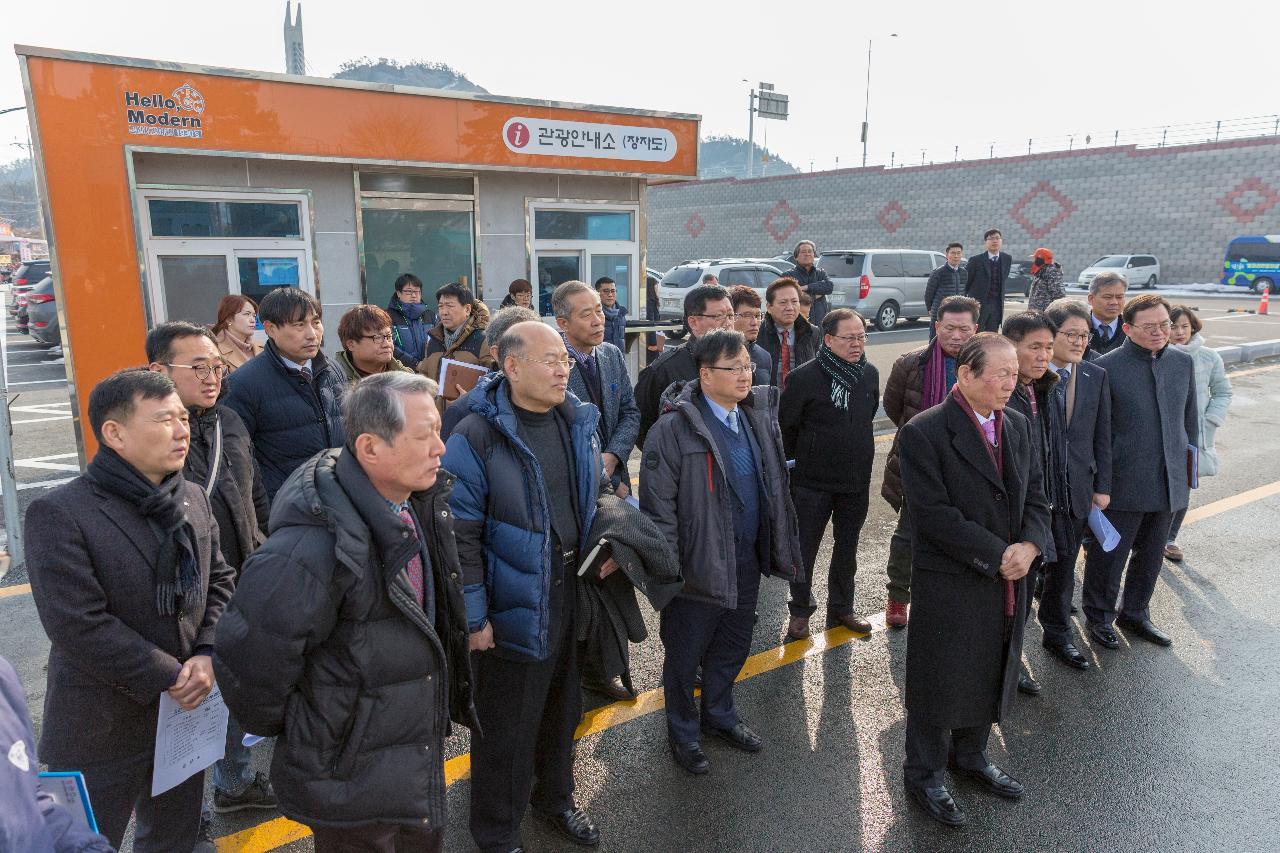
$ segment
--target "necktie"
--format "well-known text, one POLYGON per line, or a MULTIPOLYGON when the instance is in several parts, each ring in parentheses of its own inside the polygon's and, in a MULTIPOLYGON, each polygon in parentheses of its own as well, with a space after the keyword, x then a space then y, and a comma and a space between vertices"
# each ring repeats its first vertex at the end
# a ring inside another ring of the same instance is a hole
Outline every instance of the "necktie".
POLYGON ((780 359, 780 365, 779 382, 780 388, 784 386, 791 367, 791 351, 789 343, 789 338, 790 334, 789 330, 783 330, 782 335, 780 359))
POLYGON ((1069 381, 1070 375, 1070 369, 1063 367, 1065 368, 1060 368, 1056 371, 1062 382, 1065 383, 1069 381))
POLYGON ((738 419, 738 413, 736 409, 727 413, 727 422, 731 431, 736 434, 739 432, 738 419))
POLYGON ((1106 325, 1098 326, 1098 336, 1100 340, 1104 344, 1108 342, 1111 336, 1111 331, 1110 327, 1106 325))
MULTIPOLYGON (((417 601, 421 608, 424 604, 424 578, 423 563, 420 551, 416 551, 406 566, 406 570, 410 583, 414 590, 417 601)), ((400 518, 411 530, 416 541, 419 537, 412 516, 407 509, 401 508, 398 514, 400 518)))
POLYGON ((307 367, 301 367, 298 372, 301 378, 308 384, 312 383, 313 377, 312 371, 307 367))
POLYGON ((997 446, 997 442, 995 430, 995 422, 993 418, 981 423, 982 430, 987 440, 992 447, 997 446))

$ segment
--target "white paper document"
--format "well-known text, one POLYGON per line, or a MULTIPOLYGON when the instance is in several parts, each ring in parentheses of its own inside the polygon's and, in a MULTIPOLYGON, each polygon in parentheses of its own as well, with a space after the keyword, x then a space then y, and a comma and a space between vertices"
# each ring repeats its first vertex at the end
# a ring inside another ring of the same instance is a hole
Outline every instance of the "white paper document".
POLYGON ((184 711, 167 692, 161 694, 157 728, 151 796, 156 796, 182 783, 193 775, 206 769, 224 756, 229 713, 222 699, 219 688, 216 684, 202 703, 191 711, 184 711))

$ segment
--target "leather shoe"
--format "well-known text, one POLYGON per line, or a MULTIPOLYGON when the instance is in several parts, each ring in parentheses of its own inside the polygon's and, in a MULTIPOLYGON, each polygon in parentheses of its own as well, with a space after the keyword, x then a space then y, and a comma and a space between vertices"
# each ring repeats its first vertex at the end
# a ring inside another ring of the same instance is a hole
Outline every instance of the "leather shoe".
POLYGON ((1070 607, 1070 614, 1079 614, 1079 607, 1073 603, 1070 607))
POLYGON ((1072 642, 1061 643, 1043 642, 1044 648, 1064 663, 1070 666, 1084 671, 1090 667, 1090 663, 1072 642))
POLYGON ((990 763, 980 770, 973 770, 961 768, 958 772, 981 783, 992 792, 1003 797, 1014 799, 1020 798, 1024 792, 1024 787, 1020 782, 1011 777, 997 766, 990 763))
POLYGON ((852 632, 860 634, 871 634, 873 629, 871 623, 867 620, 853 613, 840 615, 832 614, 830 618, 838 623, 852 632))
POLYGON ((537 813, 552 826, 558 833, 574 843, 584 846, 597 846, 600 840, 600 832, 583 809, 575 806, 557 814, 537 813))
POLYGON ((740 722, 729 728, 721 728, 703 725, 702 731, 720 738, 741 751, 752 753, 760 752, 763 746, 763 740, 744 723, 740 722))
POLYGON ((706 775, 709 771, 709 762, 697 741, 686 743, 679 743, 669 740, 669 744, 672 755, 677 764, 688 773, 695 775, 706 775))
POLYGON ((787 640, 801 640, 809 638, 810 634, 809 625, 809 617, 805 616, 792 616, 789 620, 786 636, 787 640))
POLYGON ((941 786, 930 788, 908 785, 907 790, 910 797, 926 811, 931 818, 949 827, 959 827, 967 824, 967 816, 951 796, 947 788, 941 786))
POLYGON ((1022 693, 1029 696, 1038 696, 1042 691, 1041 684, 1028 674, 1020 674, 1018 679, 1017 688, 1018 692, 1022 693))
POLYGON ((1087 629, 1088 633, 1093 640, 1106 648, 1114 650, 1119 648, 1119 640, 1113 629, 1109 626, 1095 625, 1090 624, 1087 629))
POLYGON ((634 692, 628 689, 620 676, 614 676, 611 680, 605 681, 583 678, 582 685, 585 689, 602 694, 616 701, 628 701, 636 698, 634 692))
POLYGON ((1164 558, 1172 562, 1182 562, 1184 558, 1183 550, 1177 545, 1173 543, 1165 544, 1163 551, 1164 558))
POLYGON ((1122 628, 1128 633, 1133 633, 1145 640, 1160 646, 1167 647, 1172 645, 1172 639, 1153 624, 1149 619, 1137 620, 1132 620, 1121 617, 1116 619, 1116 624, 1122 628))
POLYGON ((891 628, 897 629, 906 628, 909 619, 908 610, 908 605, 904 603, 889 599, 886 608, 886 625, 891 628))

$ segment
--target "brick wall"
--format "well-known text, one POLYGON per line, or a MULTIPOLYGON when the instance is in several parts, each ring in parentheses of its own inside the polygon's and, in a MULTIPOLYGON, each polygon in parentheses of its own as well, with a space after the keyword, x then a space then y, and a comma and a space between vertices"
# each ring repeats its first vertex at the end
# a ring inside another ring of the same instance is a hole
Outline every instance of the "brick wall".
POLYGON ((1280 138, 1268 138, 1159 149, 1111 148, 892 169, 877 167, 744 180, 726 179, 651 187, 647 193, 649 263, 664 269, 684 259, 725 256, 770 256, 789 250, 800 237, 816 240, 819 248, 912 248, 941 250, 951 239, 963 242, 968 255, 981 250, 981 233, 993 225, 1003 230, 1007 252, 1024 259, 1038 246, 1051 247, 1070 281, 1091 261, 1107 253, 1151 252, 1160 257, 1163 282, 1218 282, 1227 241, 1238 235, 1280 233, 1280 138))

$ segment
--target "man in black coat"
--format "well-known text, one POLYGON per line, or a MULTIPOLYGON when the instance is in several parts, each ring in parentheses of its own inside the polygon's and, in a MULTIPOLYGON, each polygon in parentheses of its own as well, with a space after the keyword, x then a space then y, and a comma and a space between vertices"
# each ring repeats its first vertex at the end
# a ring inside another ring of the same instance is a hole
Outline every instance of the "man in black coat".
POLYGON ((791 371, 814 358, 820 341, 820 332, 800 314, 800 287, 794 279, 785 277, 775 280, 766 290, 766 316, 759 332, 758 343, 770 355, 772 362, 769 383, 784 391, 791 371))
POLYGON ((660 357, 641 371, 633 392, 641 415, 637 444, 643 447, 648 431, 657 420, 660 413, 663 394, 673 382, 686 382, 698 377, 698 368, 690 354, 689 345, 699 337, 715 329, 731 329, 734 322, 734 311, 728 291, 718 284, 702 284, 691 289, 684 298, 684 320, 690 337, 683 345, 664 351, 660 357))
POLYGON ((268 497, 273 498, 293 470, 320 451, 343 444, 340 403, 347 380, 337 365, 328 360, 320 350, 324 332, 321 304, 315 298, 294 286, 273 289, 259 305, 259 315, 269 339, 264 351, 230 375, 225 405, 239 415, 249 433, 268 497))
POLYGON ((1199 440, 1199 425, 1193 358, 1170 344, 1169 303, 1157 294, 1144 294, 1129 301, 1123 311, 1125 343, 1096 361, 1107 372, 1111 401, 1113 486, 1106 516, 1121 536, 1117 547, 1106 553, 1094 539, 1088 543, 1082 602, 1091 638, 1108 649, 1119 648, 1112 623, 1141 638, 1161 646, 1171 646, 1172 640, 1151 622, 1149 606, 1163 562, 1163 549, 1173 513, 1186 507, 1189 501, 1188 448, 1199 440), (1125 592, 1116 612, 1123 574, 1125 592))
MULTIPOLYGON (((207 328, 182 320, 160 324, 147 334, 145 348, 151 370, 169 376, 188 412, 191 440, 182 475, 205 491, 218 524, 220 549, 225 561, 236 573, 264 537, 270 510, 247 431, 238 415, 218 403, 225 367, 214 337, 207 328)), ((252 772, 250 749, 242 744, 245 733, 234 717, 229 718, 224 757, 213 766, 213 809, 221 814, 248 808, 275 809, 276 801, 265 774, 252 772)))
POLYGON ((969 258, 966 265, 967 283, 967 295, 978 300, 981 305, 979 332, 998 332, 1003 322, 1004 298, 1004 286, 1011 268, 1012 256, 1002 251, 1003 239, 1000 229, 992 228, 984 233, 985 251, 969 258))
POLYGON ((908 794, 935 819, 955 827, 968 820, 948 791, 943 774, 951 748, 956 772, 973 778, 1001 797, 1020 798, 1024 787, 987 759, 986 747, 992 723, 1004 720, 1011 703, 1019 670, 1023 633, 1021 611, 1028 593, 1024 578, 1049 539, 1049 511, 1034 441, 1025 417, 1004 409, 1018 382, 1018 360, 1013 345, 1000 336, 980 333, 966 343, 958 358, 957 385, 943 403, 921 413, 900 428, 901 468, 907 508, 918 521, 913 527, 913 608, 906 663, 906 758, 903 775, 908 794))
POLYGON ((214 667, 229 708, 248 731, 277 738, 271 773, 284 814, 313 828, 316 851, 441 851, 446 815, 443 745, 452 720, 475 728, 462 586, 448 500, 454 478, 440 467, 439 415, 428 378, 399 371, 367 376, 344 399, 345 447, 320 452, 291 475, 274 502, 269 539, 245 562, 237 591, 218 630, 214 667))
POLYGON ((1044 584, 1038 611, 1045 648, 1062 662, 1077 669, 1089 669, 1089 662, 1075 645, 1071 619, 1076 561, 1092 507, 1104 510, 1109 506, 1112 479, 1111 400, 1107 372, 1099 366, 1083 360, 1089 340, 1089 311, 1076 301, 1064 298, 1051 303, 1044 314, 1056 325, 1051 368, 1059 377, 1053 402, 1063 438, 1061 464, 1053 500, 1052 527, 1056 562, 1043 564, 1044 584))
POLYGON ((809 621, 817 606, 811 590, 816 559, 828 522, 832 522, 834 542, 828 574, 828 617, 855 632, 869 634, 873 626, 853 610, 858 540, 868 512, 870 480, 875 453, 873 423, 879 404, 878 372, 865 358, 866 326, 862 318, 850 309, 836 308, 823 317, 824 342, 815 359, 796 369, 781 396, 779 422, 787 458, 796 460, 791 477, 791 494, 796 508, 805 575, 791 584, 790 617, 787 634, 792 640, 809 637, 809 621))
POLYGON ((1127 281, 1120 272, 1103 272, 1090 281, 1087 299, 1090 306, 1090 323, 1091 331, 1087 359, 1093 360, 1114 350, 1123 344, 1126 336, 1121 319, 1127 288, 1127 281))
POLYGON ((213 687, 212 651, 215 628, 234 587, 234 574, 220 556, 218 528, 203 490, 180 475, 190 442, 186 410, 169 377, 142 369, 120 371, 99 383, 90 394, 88 415, 99 449, 83 475, 33 501, 26 516, 29 571, 35 605, 51 644, 40 753, 53 771, 83 771, 101 833, 119 848, 132 812, 137 816, 133 847, 138 853, 191 851, 199 830, 204 774, 199 772, 157 797, 150 796, 160 694, 166 692, 185 710, 200 705, 213 687))

